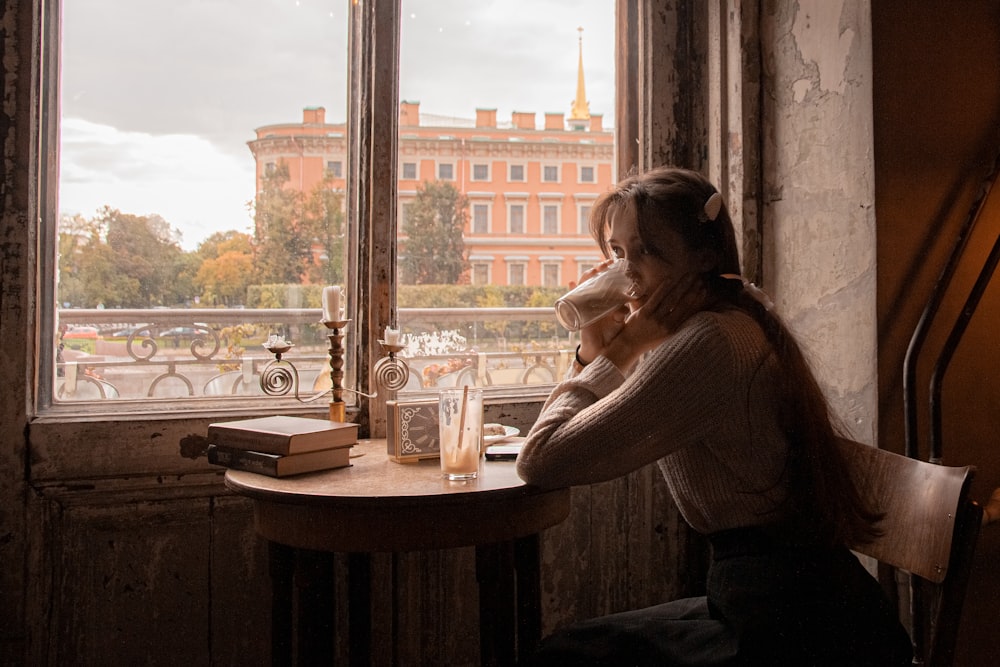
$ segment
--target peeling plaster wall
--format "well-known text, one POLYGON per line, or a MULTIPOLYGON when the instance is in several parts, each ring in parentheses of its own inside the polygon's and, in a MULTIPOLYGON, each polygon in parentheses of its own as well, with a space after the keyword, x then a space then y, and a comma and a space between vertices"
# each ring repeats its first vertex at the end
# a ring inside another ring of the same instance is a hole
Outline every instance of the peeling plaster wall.
POLYGON ((873 443, 876 433, 876 386, 875 241, 871 67, 870 8, 868 0, 801 0, 795 3, 770 0, 762 14, 762 54, 764 75, 764 285, 772 294, 780 313, 799 337, 836 411, 855 438, 873 443))

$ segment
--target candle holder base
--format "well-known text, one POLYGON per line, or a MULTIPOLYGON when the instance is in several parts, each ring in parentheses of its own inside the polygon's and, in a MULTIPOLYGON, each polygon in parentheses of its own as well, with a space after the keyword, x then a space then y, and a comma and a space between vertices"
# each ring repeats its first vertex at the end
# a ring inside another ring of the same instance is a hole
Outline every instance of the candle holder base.
POLYGON ((346 404, 342 401, 338 401, 329 403, 329 420, 336 422, 346 422, 346 404))

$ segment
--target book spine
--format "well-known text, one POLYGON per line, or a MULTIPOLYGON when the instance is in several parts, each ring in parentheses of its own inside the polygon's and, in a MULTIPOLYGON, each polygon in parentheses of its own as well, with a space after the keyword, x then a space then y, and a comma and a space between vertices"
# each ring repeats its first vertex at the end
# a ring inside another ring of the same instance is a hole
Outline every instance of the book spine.
POLYGON ((265 455, 250 451, 220 448, 214 445, 210 445, 207 453, 209 463, 239 470, 249 471, 271 476, 278 476, 277 457, 265 455))
POLYGON ((214 430, 209 428, 208 441, 215 445, 244 450, 249 450, 286 456, 289 452, 289 438, 278 436, 270 436, 260 433, 245 433, 221 430, 214 430))

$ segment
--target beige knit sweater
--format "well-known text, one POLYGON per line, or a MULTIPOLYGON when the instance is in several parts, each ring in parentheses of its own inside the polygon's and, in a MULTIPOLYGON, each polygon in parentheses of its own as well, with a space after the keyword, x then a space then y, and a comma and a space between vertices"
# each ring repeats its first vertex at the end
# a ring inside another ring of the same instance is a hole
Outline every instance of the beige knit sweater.
POLYGON ((786 493, 783 476, 788 445, 779 427, 775 389, 779 364, 758 324, 743 312, 733 310, 722 312, 701 312, 691 317, 677 333, 647 355, 627 378, 603 355, 554 389, 525 442, 517 463, 518 474, 529 483, 549 487, 589 484, 613 479, 656 461, 683 516, 693 528, 701 533, 776 522, 785 513, 780 504, 786 493))

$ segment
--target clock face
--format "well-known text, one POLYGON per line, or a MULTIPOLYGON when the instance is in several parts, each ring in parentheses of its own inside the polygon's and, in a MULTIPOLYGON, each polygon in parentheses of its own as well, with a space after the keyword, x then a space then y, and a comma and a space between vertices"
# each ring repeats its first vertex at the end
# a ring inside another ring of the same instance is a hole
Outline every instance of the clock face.
POLYGON ((439 431, 436 404, 414 406, 400 406, 399 413, 400 453, 404 455, 435 453, 439 451, 439 431))

